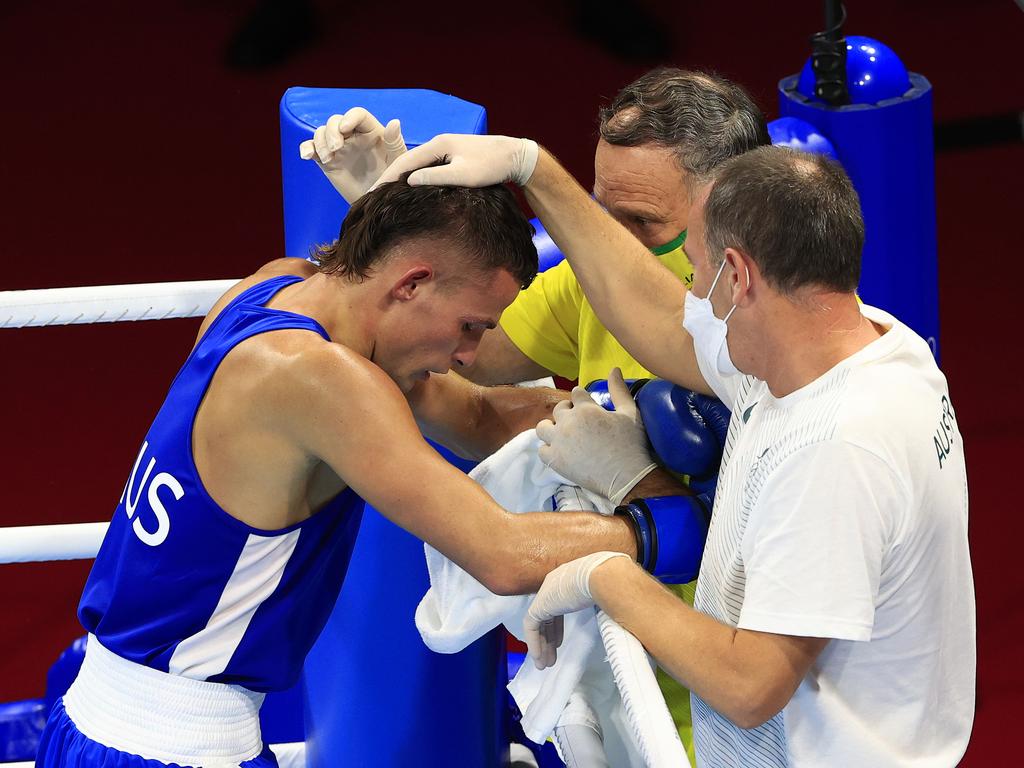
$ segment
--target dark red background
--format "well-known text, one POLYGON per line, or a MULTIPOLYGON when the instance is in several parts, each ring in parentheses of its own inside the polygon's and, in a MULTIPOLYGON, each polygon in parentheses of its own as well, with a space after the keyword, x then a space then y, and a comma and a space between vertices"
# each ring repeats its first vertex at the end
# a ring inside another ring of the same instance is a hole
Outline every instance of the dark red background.
MULTIPOLYGON (((539 138, 587 185, 591 184, 596 106, 658 60, 624 60, 578 32, 581 2, 322 3, 316 41, 276 68, 247 73, 224 66, 225 46, 255 4, 225 0, 179 0, 165 3, 8 1, 0 5, 0 180, 2 184, 0 289, 236 277, 283 253, 277 103, 287 86, 428 87, 486 105, 492 131, 539 138)), ((1021 217, 1024 146, 1019 142, 937 155, 938 213, 943 361, 966 443, 972 500, 971 529, 978 608, 978 714, 966 766, 1005 764, 1024 696, 1019 648, 1024 580, 1017 569, 1024 525, 1013 479, 1021 452, 1019 291, 1024 275, 1016 231, 1021 217)), ((0 526, 109 518, 149 420, 191 343, 199 321, 179 321, 0 331, 0 401, 3 415, 0 526)), ((900 52, 907 65, 932 80, 937 121, 983 116, 1024 108, 1020 56, 1024 46, 1024 13, 1010 0, 849 0, 848 34, 872 34, 900 52)), ((670 64, 714 69, 745 84, 772 117, 777 116, 775 82, 799 68, 807 54, 807 36, 821 27, 819 1, 780 3, 639 2, 667 34, 670 64)), ((0 701, 42 695, 46 667, 80 630, 73 614, 89 562, 0 566, 0 701)))

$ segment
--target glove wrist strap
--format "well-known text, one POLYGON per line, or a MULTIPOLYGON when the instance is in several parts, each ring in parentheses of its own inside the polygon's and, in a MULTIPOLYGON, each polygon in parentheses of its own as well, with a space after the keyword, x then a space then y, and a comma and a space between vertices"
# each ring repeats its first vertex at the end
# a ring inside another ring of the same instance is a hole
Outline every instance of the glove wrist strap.
POLYGON ((710 519, 711 499, 702 493, 697 496, 669 496, 634 499, 615 508, 615 514, 624 516, 631 522, 637 542, 637 562, 649 573, 668 583, 686 583, 696 578, 702 557, 710 519))

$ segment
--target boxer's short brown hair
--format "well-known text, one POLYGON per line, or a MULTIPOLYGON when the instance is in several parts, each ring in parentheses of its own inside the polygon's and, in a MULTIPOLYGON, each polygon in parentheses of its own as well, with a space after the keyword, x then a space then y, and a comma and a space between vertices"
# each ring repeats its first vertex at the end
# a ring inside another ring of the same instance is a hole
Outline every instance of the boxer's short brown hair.
POLYGON ((406 173, 400 180, 385 184, 361 197, 351 207, 342 224, 340 235, 334 243, 315 247, 312 254, 322 273, 364 279, 371 274, 375 265, 400 243, 416 238, 433 238, 450 243, 471 258, 468 267, 482 270, 506 269, 524 288, 531 283, 538 271, 538 255, 532 240, 534 230, 520 209, 512 192, 503 185, 475 188, 447 186, 409 186, 406 173))

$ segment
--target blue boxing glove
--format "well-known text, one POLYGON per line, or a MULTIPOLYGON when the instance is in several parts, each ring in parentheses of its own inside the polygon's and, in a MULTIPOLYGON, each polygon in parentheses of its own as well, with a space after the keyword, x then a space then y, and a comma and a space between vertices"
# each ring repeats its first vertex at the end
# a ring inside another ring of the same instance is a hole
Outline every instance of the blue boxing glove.
MULTIPOLYGON (((688 475, 693 496, 669 496, 633 500, 616 508, 616 513, 629 518, 637 539, 638 562, 647 570, 665 583, 685 583, 694 579, 698 573, 709 524, 716 483, 730 417, 730 413, 721 402, 662 380, 640 380, 625 381, 642 418, 652 450, 659 463, 676 473, 688 475)), ((607 382, 600 380, 587 386, 594 400, 607 409, 613 410, 607 382)))
POLYGON ((635 393, 635 400, 654 452, 660 463, 672 471, 690 476, 692 480, 702 481, 716 476, 720 465, 730 413, 721 402, 663 380, 654 380, 648 382, 635 393))
MULTIPOLYGON (((609 383, 607 379, 598 379, 587 384, 585 388, 595 402, 606 410, 611 411, 615 411, 615 406, 609 388, 609 383)), ((630 396, 635 397, 638 391, 650 381, 649 377, 638 379, 624 379, 624 383, 628 389, 630 396)))
POLYGON ((697 578, 709 528, 712 501, 706 494, 692 496, 682 495, 636 499, 615 508, 615 514, 626 517, 632 524, 637 544, 637 562, 647 571, 664 583, 684 584, 697 578))
MULTIPOLYGON (((690 476, 691 482, 705 485, 717 477, 731 413, 718 399, 699 394, 664 380, 636 379, 625 381, 641 415, 653 452, 660 464, 674 472, 690 476)), ((606 380, 597 380, 586 386, 592 398, 606 410, 614 410, 606 380)))

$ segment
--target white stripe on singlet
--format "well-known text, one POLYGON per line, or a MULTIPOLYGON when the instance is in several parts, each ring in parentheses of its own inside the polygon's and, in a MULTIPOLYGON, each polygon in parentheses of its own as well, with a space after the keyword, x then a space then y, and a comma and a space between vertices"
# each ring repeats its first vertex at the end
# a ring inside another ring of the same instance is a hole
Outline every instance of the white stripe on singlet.
POLYGON ((249 535, 232 573, 225 586, 218 603, 205 628, 180 642, 169 662, 169 673, 201 680, 205 680, 224 671, 240 643, 257 609, 277 588, 297 544, 301 528, 275 536, 249 535))

